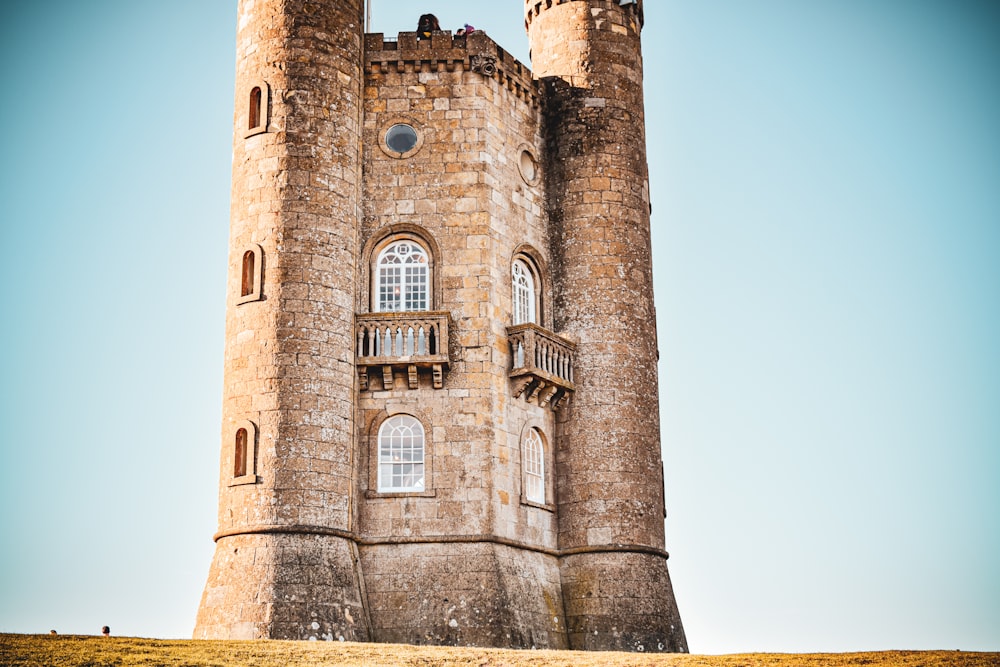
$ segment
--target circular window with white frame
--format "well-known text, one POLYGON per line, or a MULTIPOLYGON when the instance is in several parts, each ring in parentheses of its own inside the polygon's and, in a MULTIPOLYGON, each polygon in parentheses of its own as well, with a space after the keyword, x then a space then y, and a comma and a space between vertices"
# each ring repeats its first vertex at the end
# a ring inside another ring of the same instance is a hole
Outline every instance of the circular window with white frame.
POLYGON ((395 158, 406 158, 418 152, 423 144, 423 134, 413 121, 403 118, 397 118, 389 121, 380 133, 379 142, 380 148, 388 155, 395 158))

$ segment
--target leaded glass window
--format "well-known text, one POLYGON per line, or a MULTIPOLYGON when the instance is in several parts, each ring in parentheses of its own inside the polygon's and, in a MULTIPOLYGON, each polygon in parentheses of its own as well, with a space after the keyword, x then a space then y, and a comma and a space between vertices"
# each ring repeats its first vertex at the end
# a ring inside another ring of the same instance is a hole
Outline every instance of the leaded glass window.
POLYGON ((379 449, 378 490, 384 492, 424 491, 424 431, 420 422, 410 415, 396 415, 386 420, 379 429, 378 442, 379 449))
POLYGON ((418 244, 409 240, 401 240, 388 245, 378 256, 376 271, 377 289, 376 312, 401 312, 429 310, 429 260, 427 252, 418 244))
POLYGON ((530 270, 523 260, 514 260, 512 267, 513 325, 536 322, 535 305, 536 300, 534 278, 530 270))
POLYGON ((523 458, 525 493, 526 499, 533 502, 545 504, 544 465, 544 448, 542 439, 537 429, 531 428, 524 439, 523 458))

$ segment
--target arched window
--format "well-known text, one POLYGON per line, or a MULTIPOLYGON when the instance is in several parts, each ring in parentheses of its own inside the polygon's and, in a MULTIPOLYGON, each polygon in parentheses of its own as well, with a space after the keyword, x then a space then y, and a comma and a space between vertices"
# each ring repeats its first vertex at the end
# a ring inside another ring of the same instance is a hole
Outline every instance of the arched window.
POLYGON ((246 428, 238 428, 235 438, 235 445, 234 466, 233 477, 241 477, 247 474, 247 454, 248 432, 246 428))
POLYGON ((379 492, 423 492, 425 487, 424 431, 420 421, 409 415, 396 415, 386 420, 380 427, 378 435, 378 478, 377 483, 379 492))
POLYGON ((391 243, 379 253, 376 263, 375 278, 376 285, 375 308, 376 312, 396 312, 425 311, 430 309, 430 281, 429 258, 427 251, 414 241, 407 239, 391 243))
POLYGON ((252 484, 257 482, 256 467, 256 451, 257 429, 253 422, 242 420, 236 423, 231 435, 230 448, 231 456, 230 460, 232 477, 230 482, 230 486, 245 484, 252 484))
POLYGON ((526 499, 531 502, 542 504, 546 503, 545 482, 544 445, 539 431, 531 427, 524 439, 523 450, 524 494, 526 499))
POLYGON ((262 96, 262 92, 260 86, 256 86, 251 90, 249 103, 248 124, 248 130, 252 130, 260 126, 260 117, 262 96))
POLYGON ((537 323, 536 312, 536 295, 535 278, 527 264, 522 259, 516 259, 512 265, 513 325, 528 323, 537 323))
POLYGON ((247 112, 244 138, 248 138, 254 135, 268 132, 269 108, 270 97, 268 84, 263 81, 251 82, 247 99, 247 112))
POLYGON ((237 304, 260 300, 262 296, 263 258, 263 249, 258 245, 253 245, 243 253, 240 268, 240 293, 237 299, 237 304))
POLYGON ((255 259, 253 250, 249 250, 244 253, 242 262, 241 289, 241 296, 244 297, 253 293, 254 289, 255 277, 254 273, 255 269, 255 259))

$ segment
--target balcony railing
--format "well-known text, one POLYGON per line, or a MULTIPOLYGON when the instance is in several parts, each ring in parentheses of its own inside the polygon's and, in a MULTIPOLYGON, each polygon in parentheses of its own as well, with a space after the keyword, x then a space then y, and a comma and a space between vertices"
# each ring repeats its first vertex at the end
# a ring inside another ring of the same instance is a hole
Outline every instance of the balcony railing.
POLYGON ((514 380, 514 397, 525 394, 528 400, 536 400, 539 405, 550 405, 557 410, 562 399, 575 389, 573 381, 573 364, 575 344, 535 324, 528 323, 507 327, 513 363, 509 376, 514 380))
POLYGON ((431 369, 434 388, 443 387, 443 371, 449 364, 448 342, 449 314, 445 311, 424 311, 420 312, 385 312, 356 314, 356 345, 357 365, 362 391, 369 388, 369 367, 382 367, 383 389, 392 389, 394 370, 406 371, 409 388, 414 389, 418 386, 419 369, 431 369))

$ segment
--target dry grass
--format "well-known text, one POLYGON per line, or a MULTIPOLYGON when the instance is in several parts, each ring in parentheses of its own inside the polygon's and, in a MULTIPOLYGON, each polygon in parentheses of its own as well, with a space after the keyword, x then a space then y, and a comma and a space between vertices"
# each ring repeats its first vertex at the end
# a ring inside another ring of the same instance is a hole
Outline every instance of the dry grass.
POLYGON ((827 654, 756 654, 716 656, 573 652, 569 651, 532 651, 346 643, 266 641, 195 641, 67 636, 2 634, 0 638, 0 665, 14 667, 309 667, 650 667, 768 667, 772 666, 845 667, 860 665, 907 667, 953 666, 960 667, 1000 666, 1000 653, 934 652, 897 651, 873 653, 827 654))

